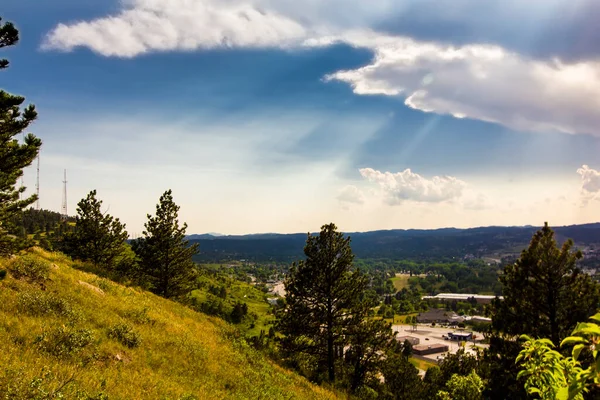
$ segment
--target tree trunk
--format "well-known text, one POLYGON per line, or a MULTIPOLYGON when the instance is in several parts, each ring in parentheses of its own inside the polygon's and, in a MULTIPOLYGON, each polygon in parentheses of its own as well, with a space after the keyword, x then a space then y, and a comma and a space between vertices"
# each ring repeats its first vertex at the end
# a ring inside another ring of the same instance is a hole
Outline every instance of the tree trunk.
POLYGON ((335 381, 334 360, 335 360, 334 351, 333 325, 332 313, 332 309, 331 298, 328 301, 328 308, 327 325, 328 333, 327 331, 328 339, 328 360, 327 358, 329 379, 330 383, 335 381))

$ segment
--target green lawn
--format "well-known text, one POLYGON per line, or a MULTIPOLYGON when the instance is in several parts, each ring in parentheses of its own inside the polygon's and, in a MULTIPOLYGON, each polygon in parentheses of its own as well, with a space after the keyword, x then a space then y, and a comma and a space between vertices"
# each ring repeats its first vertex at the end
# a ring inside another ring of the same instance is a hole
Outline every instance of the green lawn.
POLYGON ((408 286, 408 280, 410 276, 407 274, 396 274, 395 278, 391 278, 392 281, 395 289, 397 290, 395 291, 400 291, 401 289, 409 287, 408 286))
POLYGON ((409 360, 414 366, 420 369, 425 371, 431 367, 436 366, 438 364, 433 361, 428 361, 421 359, 419 359, 412 357, 409 360))

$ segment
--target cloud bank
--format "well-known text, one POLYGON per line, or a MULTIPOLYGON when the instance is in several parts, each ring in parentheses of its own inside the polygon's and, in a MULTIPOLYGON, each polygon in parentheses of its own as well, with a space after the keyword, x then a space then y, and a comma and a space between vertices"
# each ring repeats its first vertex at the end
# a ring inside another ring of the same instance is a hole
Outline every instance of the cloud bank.
POLYGON ((375 59, 368 65, 354 70, 340 71, 324 77, 328 81, 335 80, 345 82, 352 86, 354 94, 365 95, 403 96, 407 106, 421 111, 452 115, 458 118, 464 117, 502 124, 516 130, 537 131, 557 131, 569 133, 585 133, 600 136, 600 116, 596 111, 600 106, 600 62, 582 62, 574 64, 565 64, 557 60, 550 63, 528 59, 497 46, 489 45, 469 45, 458 47, 433 43, 420 42, 404 37, 382 36, 372 32, 355 32, 342 38, 323 38, 314 45, 345 41, 357 47, 371 48, 375 53, 375 59))
POLYGON ((435 176, 430 179, 424 177, 407 169, 401 172, 395 173, 378 171, 371 168, 364 168, 359 170, 361 175, 370 182, 377 183, 382 191, 384 195, 386 202, 391 205, 397 205, 409 201, 413 202, 432 203, 440 203, 457 199, 462 196, 466 183, 454 177, 448 176, 435 176))
MULTIPOLYGON (((339 42, 372 50, 375 56, 370 64, 358 69, 336 72, 325 77, 325 81, 338 81, 348 83, 358 95, 400 96, 408 107, 423 111, 497 123, 513 129, 527 131, 556 131, 600 136, 600 63, 600 54, 564 61, 559 57, 536 60, 497 44, 467 43, 450 44, 439 35, 427 42, 416 31, 412 38, 409 32, 396 33, 380 28, 393 16, 411 16, 418 23, 428 15, 451 34, 471 26, 480 17, 497 27, 509 20, 526 21, 537 15, 537 22, 547 24, 570 11, 577 22, 592 2, 586 1, 575 4, 557 0, 532 1, 526 5, 515 0, 506 2, 492 1, 483 6, 474 1, 441 1, 443 5, 427 0, 416 4, 407 0, 382 0, 374 5, 356 0, 308 0, 302 3, 288 0, 128 0, 117 14, 86 21, 58 25, 45 38, 42 48, 66 51, 86 47, 103 56, 132 57, 152 52, 200 50, 218 48, 297 48, 309 46, 324 46, 339 42), (474 16, 467 12, 473 6, 474 16)), ((586 36, 579 35, 576 44, 589 50, 586 36)))

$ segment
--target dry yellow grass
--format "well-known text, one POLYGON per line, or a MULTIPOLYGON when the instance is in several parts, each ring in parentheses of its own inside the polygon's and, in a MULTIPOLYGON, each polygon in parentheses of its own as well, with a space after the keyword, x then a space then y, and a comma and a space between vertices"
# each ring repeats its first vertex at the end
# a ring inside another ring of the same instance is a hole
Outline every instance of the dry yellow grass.
POLYGON ((0 342, 3 350, 0 354, 0 398, 51 398, 60 391, 66 398, 100 399, 335 399, 334 394, 275 364, 247 345, 244 339, 230 325, 149 293, 126 287, 73 268, 71 261, 61 254, 35 250, 35 256, 59 267, 50 269, 50 279, 43 286, 14 279, 10 274, 0 283, 0 342), (91 343, 71 355, 56 356, 41 348, 35 339, 46 333, 47 342, 52 345, 52 333, 60 330, 70 332, 88 330, 92 335, 91 343), (107 335, 108 329, 118 324, 128 324, 141 340, 139 347, 129 348, 107 335), (36 313, 31 300, 51 305, 42 307, 36 313))

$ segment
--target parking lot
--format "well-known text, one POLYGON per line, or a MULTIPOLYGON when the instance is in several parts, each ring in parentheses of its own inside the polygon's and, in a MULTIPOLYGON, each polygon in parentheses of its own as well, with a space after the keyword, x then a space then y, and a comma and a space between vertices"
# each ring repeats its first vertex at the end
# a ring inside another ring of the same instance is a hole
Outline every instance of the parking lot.
MULTIPOLYGON (((457 341, 444 339, 444 336, 447 336, 449 332, 453 332, 468 333, 473 331, 457 329, 449 327, 432 327, 428 325, 421 324, 416 326, 416 331, 414 326, 410 325, 392 325, 393 330, 397 332, 397 337, 402 336, 410 336, 419 339, 419 345, 427 345, 440 344, 448 346, 448 352, 431 354, 421 356, 421 357, 435 362, 448 353, 456 353, 461 347, 461 342, 457 341)), ((473 332, 474 339, 467 342, 463 342, 465 345, 465 349, 468 353, 475 354, 474 346, 487 349, 488 345, 479 343, 483 336, 481 333, 473 332)))

